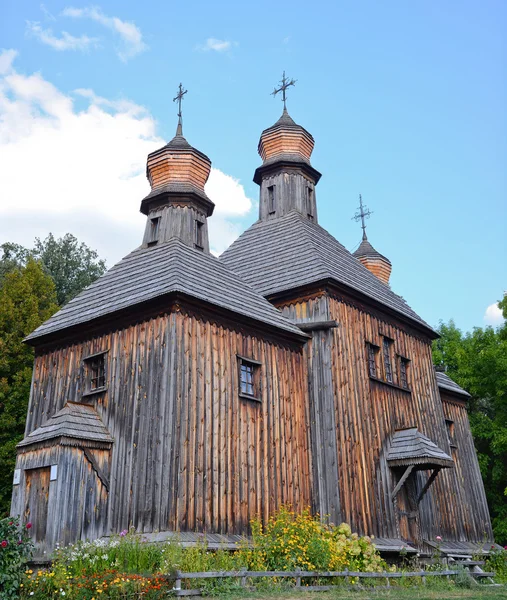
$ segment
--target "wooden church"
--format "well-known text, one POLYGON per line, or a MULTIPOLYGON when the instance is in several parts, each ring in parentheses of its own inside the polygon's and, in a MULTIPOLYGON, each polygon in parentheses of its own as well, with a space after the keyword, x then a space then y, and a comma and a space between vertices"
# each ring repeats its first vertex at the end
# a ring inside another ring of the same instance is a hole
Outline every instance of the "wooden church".
POLYGON ((391 262, 372 247, 363 230, 363 241, 353 255, 319 224, 315 190, 321 175, 311 164, 314 137, 290 117, 285 107, 285 91, 290 82, 283 78, 284 111, 279 121, 262 132, 258 148, 262 162, 253 176, 260 189, 259 219, 218 258, 209 252, 208 223, 215 207, 204 191, 212 162, 182 136, 180 86, 177 136, 147 158, 147 175, 152 190, 140 203, 147 224, 142 244, 25 339, 36 351, 25 438, 18 446, 11 512, 30 522, 39 549, 99 537, 133 527, 151 540, 165 540, 176 532, 189 542, 205 531, 210 541, 232 543, 249 532, 249 520, 258 515, 265 519, 283 504, 312 509, 335 523, 346 522, 358 533, 372 535, 383 552, 428 550, 441 535, 443 551, 468 552, 493 540, 490 518, 467 415, 468 394, 432 365, 431 343, 438 335, 389 285, 391 262))

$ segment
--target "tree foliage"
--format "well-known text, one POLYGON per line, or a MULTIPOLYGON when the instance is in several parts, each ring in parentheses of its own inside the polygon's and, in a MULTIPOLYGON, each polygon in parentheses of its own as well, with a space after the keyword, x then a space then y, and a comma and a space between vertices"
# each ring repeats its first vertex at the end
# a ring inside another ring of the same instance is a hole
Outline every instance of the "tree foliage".
POLYGON ((29 257, 24 267, 17 268, 4 276, 0 289, 0 512, 8 511, 12 489, 12 471, 14 466, 16 453, 15 446, 23 437, 31 382, 33 362, 33 348, 23 343, 23 339, 57 310, 55 285, 51 278, 44 270, 42 264, 29 257))
POLYGON ((99 259, 97 252, 91 249, 85 244, 78 241, 76 237, 68 233, 61 238, 57 239, 51 233, 43 240, 36 238, 33 249, 28 249, 13 243, 5 243, 0 246, 2 253, 0 260, 0 283, 7 273, 24 266, 30 257, 40 260, 45 270, 52 278, 56 287, 57 301, 61 307, 65 304, 104 273, 106 269, 105 261, 99 259))
MULTIPOLYGON (((469 404, 469 417, 494 528, 495 538, 501 544, 507 543, 507 323, 499 327, 474 328, 472 332, 464 333, 457 328, 453 321, 446 324, 441 323, 438 331, 442 337, 434 342, 433 355, 435 364, 444 365, 448 375, 472 395, 469 404)), ((507 299, 499 303, 507 318, 507 299)))

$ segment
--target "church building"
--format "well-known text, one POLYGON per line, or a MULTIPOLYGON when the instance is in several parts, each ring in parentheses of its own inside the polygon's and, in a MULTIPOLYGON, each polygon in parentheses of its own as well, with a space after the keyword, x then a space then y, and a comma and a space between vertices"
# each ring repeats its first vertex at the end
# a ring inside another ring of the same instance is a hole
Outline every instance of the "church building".
POLYGON ((284 78, 281 87, 284 103, 283 116, 261 134, 258 149, 262 162, 253 176, 260 189, 259 218, 218 258, 209 253, 208 226, 215 205, 204 192, 212 161, 183 138, 180 85, 178 129, 172 141, 147 156, 147 176, 152 190, 140 203, 147 224, 141 244, 25 339, 36 351, 25 437, 18 446, 11 512, 33 523, 31 531, 40 550, 50 551, 57 545, 109 535, 133 527, 150 540, 165 540, 176 533, 190 543, 203 531, 212 543, 232 544, 249 533, 249 521, 257 515, 265 520, 284 503, 299 511, 307 507, 334 523, 346 522, 359 534, 372 535, 382 552, 430 551, 439 535, 443 552, 468 553, 493 542, 490 518, 467 415, 468 394, 432 364, 431 344, 438 334, 390 288, 391 261, 373 248, 364 229, 365 209, 361 201, 359 216, 363 221, 363 240, 353 255, 319 224, 316 189, 321 175, 310 162, 315 139, 291 118, 285 107, 285 91, 291 83, 284 78))

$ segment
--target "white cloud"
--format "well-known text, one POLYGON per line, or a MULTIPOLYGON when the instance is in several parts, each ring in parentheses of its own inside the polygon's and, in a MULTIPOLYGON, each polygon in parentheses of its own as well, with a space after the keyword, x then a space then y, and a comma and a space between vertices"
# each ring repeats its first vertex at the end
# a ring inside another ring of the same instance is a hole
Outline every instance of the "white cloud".
POLYGON ((496 326, 501 325, 504 321, 503 315, 501 310, 497 303, 493 303, 487 307, 483 318, 486 325, 496 326))
MULTIPOLYGON (((45 237, 50 231, 59 236, 69 231, 97 250, 111 265, 140 244, 146 218, 139 213, 140 200, 149 192, 145 169, 147 154, 165 143, 157 134, 155 121, 145 108, 128 100, 112 100, 100 97, 88 89, 77 89, 72 96, 63 93, 38 73, 26 75, 16 72, 12 65, 17 52, 9 50, 0 52, 0 163, 2 170, 0 181, 0 240, 31 245, 35 236, 45 237), (85 100, 85 108, 76 109, 76 97, 80 98, 79 107, 85 100)), ((232 222, 248 212, 252 204, 239 181, 217 169, 212 169, 206 191, 217 206, 210 220, 211 247, 220 253, 239 233, 238 225, 232 222)))
POLYGON ((51 29, 43 29, 38 22, 27 21, 26 26, 27 34, 31 35, 37 39, 42 43, 58 51, 73 50, 86 51, 92 46, 97 46, 98 38, 91 38, 86 35, 82 35, 78 37, 73 36, 65 31, 61 31, 61 37, 54 36, 51 29))
POLYGON ((198 49, 205 51, 210 51, 212 50, 218 52, 225 52, 231 49, 233 45, 237 45, 237 43, 225 40, 222 40, 214 38, 208 38, 203 45, 198 46, 198 49))
POLYGON ((142 34, 139 28, 133 23, 123 21, 117 17, 110 17, 106 15, 97 7, 90 7, 80 8, 68 7, 63 10, 61 14, 66 17, 75 18, 87 18, 96 22, 114 32, 119 36, 122 42, 122 47, 117 49, 117 53, 120 59, 126 62, 128 59, 132 58, 147 49, 147 46, 143 40, 142 34))

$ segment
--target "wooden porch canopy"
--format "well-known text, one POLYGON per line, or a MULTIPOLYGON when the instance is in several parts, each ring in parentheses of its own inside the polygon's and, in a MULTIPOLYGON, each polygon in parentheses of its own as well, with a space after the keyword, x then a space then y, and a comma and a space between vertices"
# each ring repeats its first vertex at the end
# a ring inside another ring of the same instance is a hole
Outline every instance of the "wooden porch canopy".
POLYGON ((454 468, 454 462, 451 457, 415 428, 396 431, 392 437, 390 447, 387 456, 387 462, 391 468, 405 467, 405 471, 398 482, 391 495, 393 501, 413 471, 422 470, 432 470, 431 474, 417 498, 417 504, 419 504, 442 468, 454 468))
POLYGON ((18 451, 26 451, 36 444, 40 447, 52 443, 58 438, 61 445, 102 448, 109 447, 114 441, 99 415, 93 406, 81 403, 67 402, 64 407, 39 427, 22 440, 17 446, 18 451))

